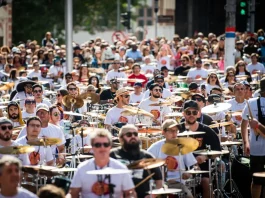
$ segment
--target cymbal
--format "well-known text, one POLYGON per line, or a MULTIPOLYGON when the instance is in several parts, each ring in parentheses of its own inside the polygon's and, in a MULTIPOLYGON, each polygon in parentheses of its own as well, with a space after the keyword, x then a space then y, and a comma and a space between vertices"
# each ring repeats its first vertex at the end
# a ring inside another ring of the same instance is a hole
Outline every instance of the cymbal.
POLYGON ((180 96, 171 96, 167 98, 166 97, 165 101, 172 102, 172 103, 177 102, 182 100, 182 97, 180 96))
POLYGON ((170 106, 172 103, 168 101, 163 101, 165 102, 160 102, 151 104, 148 106, 170 106))
POLYGON ((37 165, 39 166, 22 166, 22 171, 26 173, 28 173, 32 175, 36 175, 37 174, 47 176, 54 176, 59 174, 51 171, 52 170, 56 168, 52 166, 43 166, 37 165))
POLYGON ((186 79, 188 77, 186 76, 178 76, 178 79, 186 79))
POLYGON ((83 134, 86 135, 90 133, 96 129, 98 128, 92 127, 79 127, 81 128, 77 128, 76 131, 76 135, 81 134, 81 129, 83 129, 83 134))
POLYGON ((138 133, 160 133, 163 131, 161 129, 153 128, 140 128, 142 129, 138 129, 138 133))
POLYGON ((241 145, 244 143, 237 141, 224 141, 226 142, 221 142, 221 146, 226 146, 237 145, 241 145))
POLYGON ((35 146, 48 146, 60 144, 62 141, 61 139, 57 138, 52 138, 44 137, 46 138, 42 137, 44 138, 38 138, 35 140, 33 140, 27 141, 27 144, 35 146))
POLYGON ((76 168, 57 168, 50 170, 53 172, 70 172, 75 171, 78 169, 76 168))
POLYGON ((181 133, 178 133, 177 136, 179 137, 184 136, 188 136, 201 134, 205 134, 205 132, 201 132, 197 131, 196 132, 190 131, 185 131, 181 133))
POLYGON ((208 114, 209 113, 215 113, 224 111, 229 109, 232 105, 229 103, 216 103, 218 104, 214 104, 206 106, 201 109, 202 113, 208 114))
MULTIPOLYGON (((85 155, 79 154, 81 155, 75 155, 76 159, 84 159, 93 158, 93 156, 91 155, 85 155)), ((66 159, 71 159, 74 157, 72 156, 66 156, 66 159)))
POLYGON ((255 73, 257 74, 252 74, 251 77, 254 78, 259 76, 259 74, 255 73))
POLYGON ((63 114, 68 115, 77 116, 86 117, 88 116, 78 113, 77 113, 70 111, 64 111, 63 114))
POLYGON ((258 85, 260 83, 257 81, 253 81, 249 83, 252 85, 258 85))
POLYGON ((189 91, 189 89, 187 88, 176 88, 175 91, 186 92, 184 91, 189 91))
POLYGON ((0 106, 0 109, 4 109, 8 107, 6 106, 0 106))
POLYGON ((106 71, 102 68, 88 68, 88 70, 94 73, 100 74, 104 74, 105 72, 106 71))
POLYGON ((139 123, 135 124, 136 127, 143 127, 147 126, 147 124, 139 123))
POLYGON ((82 98, 78 97, 74 98, 74 97, 70 95, 65 95, 67 96, 64 96, 62 101, 63 105, 67 107, 67 108, 71 108, 73 106, 71 106, 72 104, 75 109, 80 108, 84 105, 84 102, 82 98))
POLYGON ((100 98, 99 94, 88 92, 80 94, 80 96, 79 97, 84 100, 85 99, 90 98, 88 99, 92 101, 89 103, 94 104, 99 103, 100 99, 100 98))
POLYGON ((29 153, 35 151, 35 148, 31 146, 8 146, 0 148, 0 154, 11 154, 15 155, 29 153))
POLYGON ((180 112, 172 112, 174 113, 169 113, 166 115, 164 116, 167 117, 181 117, 184 115, 180 112))
POLYGON ((167 188, 169 189, 162 188, 161 189, 157 189, 150 191, 146 192, 149 194, 155 195, 164 194, 170 194, 177 193, 182 191, 182 189, 177 189, 169 188, 171 189, 167 188))
POLYGON ((123 88, 127 89, 129 91, 134 91, 134 88, 132 87, 127 86, 123 88))
POLYGON ((128 79, 127 82, 138 82, 142 83, 146 80, 140 79, 135 79, 137 78, 133 79, 128 79))
POLYGON ((256 172, 258 173, 254 173, 253 176, 256 177, 263 177, 264 179, 265 175, 265 172, 256 172))
POLYGON ((228 122, 223 122, 210 125, 209 126, 210 128, 214 128, 218 127, 227 126, 232 124, 234 123, 230 121, 228 122))
POLYGON ((93 175, 106 175, 121 174, 129 174, 133 171, 131 171, 127 169, 116 169, 108 167, 107 168, 95 170, 87 171, 86 174, 93 175))
POLYGON ((196 174, 209 173, 209 171, 200 170, 196 170, 193 169, 186 171, 183 173, 196 174))
POLYGON ((128 165, 127 166, 128 169, 152 169, 158 167, 159 167, 165 164, 165 160, 159 159, 155 159, 151 158, 149 159, 144 159, 136 161, 128 165))
POLYGON ((205 155, 221 155, 224 153, 222 151, 218 151, 212 150, 209 151, 205 149, 206 150, 201 150, 193 152, 194 154, 205 155))
POLYGON ((242 115, 242 111, 228 111, 227 113, 228 115, 237 116, 241 116, 242 115))
POLYGON ((248 75, 237 75, 234 77, 241 79, 242 80, 246 80, 248 77, 248 75))
POLYGON ((185 99, 189 99, 192 95, 190 92, 184 91, 186 92, 181 93, 181 97, 185 99))
POLYGON ((162 145, 161 151, 165 154, 174 156, 179 155, 180 152, 180 150, 182 155, 189 153, 197 149, 199 145, 199 143, 196 139, 188 137, 181 137, 183 138, 179 138, 171 140, 167 140, 163 146, 162 145), (181 151, 180 149, 181 147, 181 151))
POLYGON ((143 115, 153 118, 154 116, 154 115, 142 109, 136 107, 128 106, 127 105, 123 107, 124 111, 120 113, 122 114, 120 115, 129 116, 139 115, 143 115))

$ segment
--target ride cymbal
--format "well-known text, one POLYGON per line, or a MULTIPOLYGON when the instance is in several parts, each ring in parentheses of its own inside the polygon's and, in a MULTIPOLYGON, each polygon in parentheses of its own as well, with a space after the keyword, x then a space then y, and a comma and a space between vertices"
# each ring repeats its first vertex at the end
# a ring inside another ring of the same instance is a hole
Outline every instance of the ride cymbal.
POLYGON ((60 144, 62 141, 61 139, 57 138, 52 138, 44 137, 46 138, 42 137, 44 138, 38 138, 35 140, 33 140, 27 141, 27 144, 35 146, 48 146, 60 144))
POLYGON ((149 159, 144 159, 136 161, 128 165, 127 166, 128 169, 152 169, 158 167, 159 167, 165 164, 165 160, 159 159, 155 159, 151 158, 149 159))
POLYGON ((84 105, 84 102, 82 98, 78 97, 74 98, 74 97, 70 95, 65 95, 67 96, 64 96, 62 101, 63 105, 67 107, 67 108, 71 108, 72 106, 72 104, 75 109, 80 108, 84 105))
POLYGON ((211 113, 216 113, 224 111, 229 109, 232 105, 229 103, 216 103, 218 104, 214 104, 206 106, 201 109, 201 112, 206 114, 211 113))
POLYGON ((210 125, 209 126, 210 128, 214 128, 218 127, 227 126, 233 124, 233 122, 229 121, 231 122, 223 122, 210 125))
POLYGON ((8 147, 4 147, 0 148, 0 154, 11 154, 16 155, 21 154, 30 153, 36 150, 35 149, 35 148, 31 146, 6 146, 8 147))

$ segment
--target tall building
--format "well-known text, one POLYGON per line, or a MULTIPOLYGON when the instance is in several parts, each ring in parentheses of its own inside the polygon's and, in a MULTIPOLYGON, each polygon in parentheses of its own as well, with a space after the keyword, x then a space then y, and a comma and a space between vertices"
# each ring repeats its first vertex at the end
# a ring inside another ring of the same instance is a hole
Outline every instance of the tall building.
POLYGON ((11 46, 12 42, 12 4, 8 4, 8 5, 1 7, 0 8, 0 46, 7 45, 7 46, 11 46))

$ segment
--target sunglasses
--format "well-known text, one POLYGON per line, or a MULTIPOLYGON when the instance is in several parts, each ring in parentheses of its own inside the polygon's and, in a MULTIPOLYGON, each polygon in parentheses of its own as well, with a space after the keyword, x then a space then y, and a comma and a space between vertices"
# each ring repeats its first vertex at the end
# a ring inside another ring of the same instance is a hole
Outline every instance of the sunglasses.
POLYGON ((69 88, 69 91, 73 91, 77 90, 77 88, 69 88))
POLYGON ((159 92, 162 93, 162 89, 154 89, 153 91, 159 92))
POLYGON ((25 101, 25 104, 36 104, 36 101, 25 101))
POLYGON ((129 96, 131 95, 122 95, 122 97, 127 98, 131 97, 129 96))
POLYGON ((120 64, 120 62, 115 62, 112 64, 120 64))
POLYGON ((244 67, 246 65, 240 64, 242 65, 238 65, 239 67, 242 66, 244 67))
POLYGON ((158 80, 160 81, 156 81, 157 83, 161 83, 165 81, 158 80))
POLYGON ((128 132, 124 135, 127 137, 132 137, 134 135, 136 137, 138 137, 138 133, 136 132, 128 132))
POLYGON ((204 100, 201 98, 194 98, 194 100, 200 102, 204 100))
POLYGON ((228 77, 234 77, 234 75, 228 75, 228 77))
POLYGON ((196 116, 198 113, 198 111, 185 111, 186 115, 191 116, 189 115, 193 115, 196 116))
POLYGON ((109 141, 108 143, 104 142, 106 143, 95 143, 94 142, 93 147, 99 148, 103 147, 102 146, 106 148, 110 146, 110 145, 109 141))
POLYGON ((60 94, 55 95, 58 97, 59 97, 62 95, 60 94))
POLYGON ((37 93, 42 93, 42 90, 35 90, 32 92, 37 93))
POLYGON ((72 79, 72 77, 66 77, 66 79, 72 79))
POLYGON ((9 129, 7 130, 12 130, 13 128, 13 126, 11 125, 2 125, 1 128, 1 130, 5 131, 5 130, 9 129))

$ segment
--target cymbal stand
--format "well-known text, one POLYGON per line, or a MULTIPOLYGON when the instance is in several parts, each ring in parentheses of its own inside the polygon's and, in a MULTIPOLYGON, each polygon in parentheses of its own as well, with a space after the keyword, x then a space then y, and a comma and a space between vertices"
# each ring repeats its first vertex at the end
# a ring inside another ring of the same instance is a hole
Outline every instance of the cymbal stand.
MULTIPOLYGON (((182 145, 178 144, 179 152, 179 161, 180 163, 178 164, 182 164, 182 159, 183 161, 182 157, 182 153, 181 155, 182 151, 181 153, 182 149, 182 145)), ((182 179, 181 170, 180 166, 178 167, 179 169, 180 183, 182 183, 182 179)), ((181 190, 183 191, 183 187, 181 190)))
MULTIPOLYGON (((76 168, 76 157, 75 159, 76 153, 77 144, 76 141, 76 136, 75 129, 72 127, 71 127, 73 138, 72 138, 74 142, 73 143, 73 149, 71 149, 72 158, 70 164, 70 166, 68 167, 72 168, 76 168)), ((70 178, 72 178, 73 174, 73 172, 70 173, 70 178)))
MULTIPOLYGON (((209 197, 212 198, 212 191, 213 193, 212 184, 211 169, 211 156, 209 155, 208 159, 209 173, 209 187, 210 193, 209 191, 210 195, 209 197)), ((211 151, 211 146, 210 145, 206 145, 207 151, 211 151)))
MULTIPOLYGON (((219 162, 221 166, 221 159, 217 157, 214 161, 215 168, 216 172, 215 176, 216 180, 216 189, 213 191, 214 195, 217 195, 217 197, 222 198, 224 198, 222 192, 222 181, 220 182, 221 184, 221 186, 219 186, 218 173, 218 169, 217 165, 219 162)), ((221 168, 221 176, 222 174, 222 166, 221 168)))

